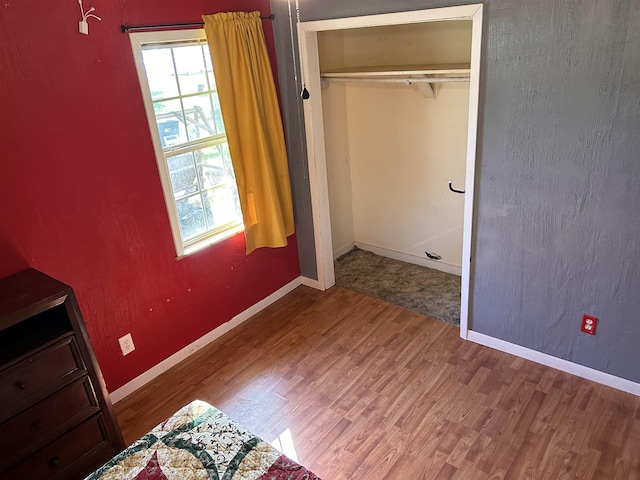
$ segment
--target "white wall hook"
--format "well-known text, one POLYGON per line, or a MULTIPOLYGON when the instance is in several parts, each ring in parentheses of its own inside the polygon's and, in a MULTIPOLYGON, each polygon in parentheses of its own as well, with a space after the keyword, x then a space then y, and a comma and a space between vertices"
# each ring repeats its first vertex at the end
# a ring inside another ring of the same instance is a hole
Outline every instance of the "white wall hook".
POLYGON ((100 16, 90 13, 96 10, 93 6, 85 12, 83 6, 82 0, 78 0, 79 5, 81 11, 82 19, 79 23, 79 31, 81 34, 88 35, 88 27, 87 18, 91 17, 95 18, 100 21, 102 20, 100 16))

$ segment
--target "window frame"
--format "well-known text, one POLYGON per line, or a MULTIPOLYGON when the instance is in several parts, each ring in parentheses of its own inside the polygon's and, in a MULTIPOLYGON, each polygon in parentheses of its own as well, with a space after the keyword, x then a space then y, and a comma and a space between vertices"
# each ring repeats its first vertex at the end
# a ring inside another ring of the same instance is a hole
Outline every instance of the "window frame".
MULTIPOLYGON (((145 32, 133 32, 129 34, 132 50, 150 132, 155 156, 170 224, 177 260, 211 245, 222 241, 244 231, 244 227, 241 216, 239 224, 232 224, 220 231, 206 232, 187 241, 183 241, 177 207, 169 173, 167 152, 163 149, 154 109, 154 104, 143 60, 142 50, 149 45, 170 44, 206 41, 204 29, 184 29, 182 30, 172 30, 145 32)), ((187 141, 181 149, 192 150, 195 144, 203 148, 226 142, 226 134, 224 142, 214 140, 202 141, 187 141)))

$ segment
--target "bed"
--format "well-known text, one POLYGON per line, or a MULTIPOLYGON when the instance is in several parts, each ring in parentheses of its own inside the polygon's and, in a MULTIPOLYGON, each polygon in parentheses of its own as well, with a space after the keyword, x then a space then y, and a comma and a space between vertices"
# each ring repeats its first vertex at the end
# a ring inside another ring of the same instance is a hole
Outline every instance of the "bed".
POLYGON ((214 407, 204 402, 196 400, 181 409, 90 475, 84 480, 194 480, 205 479, 228 480, 321 480, 316 475, 281 453, 269 444, 254 435, 214 407))

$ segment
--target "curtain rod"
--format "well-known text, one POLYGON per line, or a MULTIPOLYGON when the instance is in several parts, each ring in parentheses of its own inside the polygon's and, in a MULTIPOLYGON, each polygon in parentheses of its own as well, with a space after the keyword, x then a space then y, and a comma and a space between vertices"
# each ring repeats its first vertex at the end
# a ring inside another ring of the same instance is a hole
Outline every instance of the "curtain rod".
MULTIPOLYGON (((201 27, 205 24, 202 22, 197 22, 193 23, 187 23, 165 24, 141 25, 121 25, 121 29, 122 33, 126 33, 130 31, 141 30, 152 30, 173 28, 190 27, 201 27)), ((274 14, 264 17, 259 17, 263 20, 274 20, 274 14)))

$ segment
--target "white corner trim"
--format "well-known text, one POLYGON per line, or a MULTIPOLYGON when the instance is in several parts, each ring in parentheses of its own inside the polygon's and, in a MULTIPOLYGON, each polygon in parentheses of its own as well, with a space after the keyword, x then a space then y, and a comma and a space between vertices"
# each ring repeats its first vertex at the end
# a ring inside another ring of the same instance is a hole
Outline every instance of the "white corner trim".
POLYGON ((221 325, 154 366, 140 375, 119 388, 110 393, 111 403, 116 403, 124 398, 191 355, 209 344, 218 338, 227 333, 292 291, 299 286, 305 283, 303 277, 298 277, 265 298, 234 317, 229 321, 221 325))
POLYGON ((326 290, 327 289, 323 288, 319 280, 312 279, 307 277, 300 277, 301 283, 302 285, 322 291, 326 290))
POLYGON ((635 395, 640 396, 640 384, 606 373, 556 357, 508 342, 476 332, 469 330, 467 340, 508 353, 555 369, 575 375, 579 377, 635 395))

